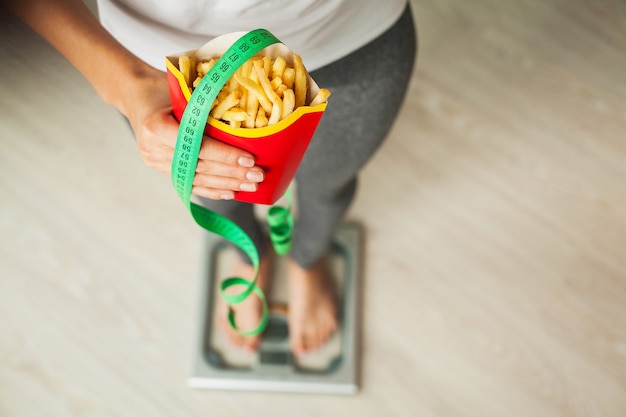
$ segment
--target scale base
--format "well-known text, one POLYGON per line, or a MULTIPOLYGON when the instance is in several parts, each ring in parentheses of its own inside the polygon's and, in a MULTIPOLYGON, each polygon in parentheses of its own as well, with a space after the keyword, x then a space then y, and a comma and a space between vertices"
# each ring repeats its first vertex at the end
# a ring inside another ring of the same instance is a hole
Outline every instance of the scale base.
POLYGON ((248 352, 231 346, 215 323, 215 308, 219 294, 219 281, 228 275, 233 261, 237 255, 232 246, 213 234, 207 237, 208 258, 203 271, 198 326, 191 373, 187 384, 192 388, 220 390, 261 391, 330 394, 355 394, 358 390, 358 331, 359 291, 361 256, 361 227, 355 223, 345 223, 338 228, 328 260, 339 302, 339 328, 324 346, 316 351, 296 358, 290 351, 285 273, 285 258, 276 257, 271 293, 267 296, 271 307, 268 326, 263 334, 259 348, 256 352, 248 352))

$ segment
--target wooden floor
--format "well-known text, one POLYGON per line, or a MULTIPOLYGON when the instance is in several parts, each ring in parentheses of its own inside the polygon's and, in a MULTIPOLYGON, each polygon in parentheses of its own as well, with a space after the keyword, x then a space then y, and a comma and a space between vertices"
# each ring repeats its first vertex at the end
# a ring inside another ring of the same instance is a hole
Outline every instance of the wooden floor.
POLYGON ((0 27, 0 411, 2 417, 53 416, 530 416, 625 416, 626 408, 626 4, 619 0, 487 0, 479 2, 414 0, 413 4, 420 31, 420 56, 407 101, 388 141, 364 171, 360 191, 349 216, 366 224, 361 393, 351 397, 196 391, 186 387, 194 334, 202 236, 173 191, 167 178, 143 165, 126 124, 114 110, 101 103, 86 82, 54 51, 22 26, 3 15, 0 27))

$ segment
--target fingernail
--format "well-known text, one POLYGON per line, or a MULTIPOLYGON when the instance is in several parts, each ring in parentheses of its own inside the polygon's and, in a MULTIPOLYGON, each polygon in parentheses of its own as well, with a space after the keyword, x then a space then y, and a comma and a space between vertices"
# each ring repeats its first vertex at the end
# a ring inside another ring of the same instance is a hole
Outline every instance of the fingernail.
POLYGON ((239 165, 247 167, 251 167, 254 166, 255 160, 249 157, 243 156, 238 159, 238 161, 239 165))
POLYGON ((259 182, 263 181, 264 175, 263 177, 263 173, 258 171, 250 171, 246 174, 246 178, 251 181, 258 182, 259 182))
POLYGON ((240 185, 240 189, 244 191, 256 191, 257 187, 258 186, 254 183, 243 183, 240 185))
POLYGON ((234 196, 233 194, 225 193, 226 194, 221 194, 220 196, 222 200, 231 200, 235 197, 234 196))

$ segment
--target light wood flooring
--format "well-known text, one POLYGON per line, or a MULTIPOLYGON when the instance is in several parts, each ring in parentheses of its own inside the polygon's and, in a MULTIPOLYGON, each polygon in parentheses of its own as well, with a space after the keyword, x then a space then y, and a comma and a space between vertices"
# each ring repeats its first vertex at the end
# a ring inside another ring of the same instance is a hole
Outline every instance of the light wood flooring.
POLYGON ((358 196, 349 217, 366 225, 365 264, 363 287, 361 392, 349 397, 201 391, 186 387, 195 326, 202 235, 174 193, 167 178, 142 164, 127 126, 116 111, 101 102, 86 82, 51 48, 17 22, 3 15, 0 26, 0 417, 131 416, 481 416, 626 416, 626 3, 619 0, 482 0, 413 0, 421 49, 407 101, 388 140, 364 171, 358 196))

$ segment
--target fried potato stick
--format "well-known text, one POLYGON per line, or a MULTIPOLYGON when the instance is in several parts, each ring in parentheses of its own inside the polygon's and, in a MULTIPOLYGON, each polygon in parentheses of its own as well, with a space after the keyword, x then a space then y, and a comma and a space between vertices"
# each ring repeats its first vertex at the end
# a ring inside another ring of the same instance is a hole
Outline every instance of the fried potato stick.
POLYGON ((307 87, 307 72, 304 66, 301 58, 298 54, 294 54, 295 85, 294 91, 295 93, 295 107, 305 106, 307 87))
POLYGON ((238 83, 245 88, 258 99, 259 103, 263 109, 266 113, 270 114, 272 110, 272 104, 270 100, 265 93, 263 89, 260 85, 253 81, 249 78, 239 76, 235 74, 238 83))

